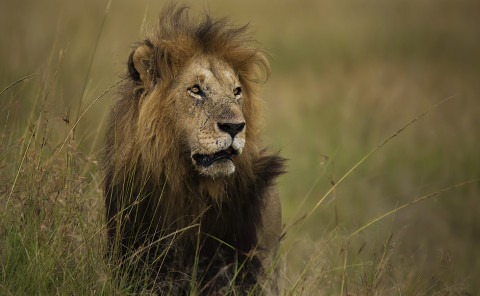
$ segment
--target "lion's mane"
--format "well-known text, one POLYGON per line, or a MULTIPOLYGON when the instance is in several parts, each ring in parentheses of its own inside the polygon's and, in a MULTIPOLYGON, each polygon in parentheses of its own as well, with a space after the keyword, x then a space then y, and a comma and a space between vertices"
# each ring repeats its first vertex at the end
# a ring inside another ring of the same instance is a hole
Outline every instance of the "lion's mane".
POLYGON ((194 268, 200 276, 199 282, 204 292, 217 290, 227 282, 228 276, 218 276, 221 269, 236 262, 243 263, 245 271, 239 279, 241 285, 252 287, 263 269, 253 252, 258 244, 257 232, 262 226, 262 210, 265 205, 265 196, 274 183, 275 178, 283 172, 283 159, 275 155, 269 155, 261 146, 259 134, 260 102, 255 89, 269 71, 268 61, 247 34, 246 27, 231 27, 225 19, 215 21, 207 15, 199 21, 189 17, 186 9, 172 6, 162 11, 159 24, 144 41, 136 44, 128 60, 128 72, 120 92, 120 97, 111 112, 107 131, 104 162, 105 166, 104 192, 106 200, 106 215, 108 226, 108 248, 111 256, 120 262, 124 270, 149 270, 156 289, 185 294, 194 268), (198 52, 212 55, 225 61, 236 73, 248 98, 245 102, 243 113, 248 126, 244 151, 237 159, 235 172, 230 176, 216 180, 199 174, 192 167, 192 163, 185 149, 175 114, 186 111, 175 109, 175 93, 170 90, 188 60, 198 52), (149 53, 149 71, 142 77, 133 64, 134 51, 145 48, 149 53), (145 100, 146 96, 154 94, 158 96, 156 100, 145 100))

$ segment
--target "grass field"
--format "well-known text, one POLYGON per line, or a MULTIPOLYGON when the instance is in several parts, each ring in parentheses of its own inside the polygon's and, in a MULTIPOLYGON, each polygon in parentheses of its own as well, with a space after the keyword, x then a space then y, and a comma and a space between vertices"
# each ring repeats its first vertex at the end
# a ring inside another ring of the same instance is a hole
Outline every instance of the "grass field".
MULTIPOLYGON (((270 55, 273 75, 262 91, 265 102, 265 144, 288 159, 288 173, 279 180, 286 234, 282 249, 285 260, 284 289, 286 295, 476 295, 480 293, 480 63, 480 3, 468 0, 316 1, 197 1, 185 2, 196 13, 208 10, 215 16, 227 16, 236 24, 249 23, 257 39, 270 55)), ((1 56, 0 84, 0 295, 124 295, 112 283, 110 268, 104 261, 105 243, 100 157, 102 149, 105 117, 115 98, 113 86, 124 72, 131 44, 138 40, 166 2, 162 1, 42 1, 21 0, 0 3, 1 56)))

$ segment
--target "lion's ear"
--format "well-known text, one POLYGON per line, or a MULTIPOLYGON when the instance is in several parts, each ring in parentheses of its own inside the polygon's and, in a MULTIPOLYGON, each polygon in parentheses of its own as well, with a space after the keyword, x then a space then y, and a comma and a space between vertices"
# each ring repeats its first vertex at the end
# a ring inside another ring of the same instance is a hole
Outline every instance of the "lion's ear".
POLYGON ((141 82, 145 84, 148 84, 152 78, 151 74, 153 71, 152 66, 153 68, 152 61, 152 47, 146 44, 142 44, 132 51, 129 57, 128 63, 128 67, 129 73, 132 79, 136 81, 141 82))

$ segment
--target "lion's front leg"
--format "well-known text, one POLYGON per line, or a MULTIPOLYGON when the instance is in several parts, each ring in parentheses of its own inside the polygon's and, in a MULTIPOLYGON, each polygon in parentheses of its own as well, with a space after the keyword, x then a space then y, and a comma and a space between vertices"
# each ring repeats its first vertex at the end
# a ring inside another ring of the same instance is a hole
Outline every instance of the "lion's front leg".
POLYGON ((258 239, 259 243, 258 250, 259 257, 264 271, 260 283, 261 283, 264 295, 280 295, 281 286, 280 273, 283 268, 283 261, 279 256, 278 252, 282 233, 282 222, 281 205, 277 188, 274 185, 267 190, 265 198, 265 205, 262 212, 262 223, 263 227, 258 231, 258 239))

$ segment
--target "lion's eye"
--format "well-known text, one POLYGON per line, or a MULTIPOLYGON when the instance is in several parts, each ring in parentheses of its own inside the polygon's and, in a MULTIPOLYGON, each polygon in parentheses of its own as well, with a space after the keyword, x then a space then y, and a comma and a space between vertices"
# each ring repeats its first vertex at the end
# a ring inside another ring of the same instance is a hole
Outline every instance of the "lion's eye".
POLYGON ((238 88, 235 88, 233 92, 235 96, 240 96, 242 94, 242 90, 241 87, 236 87, 238 88))
POLYGON ((200 99, 201 98, 203 93, 199 85, 195 84, 197 85, 194 85, 187 90, 190 95, 198 99, 200 99))

